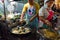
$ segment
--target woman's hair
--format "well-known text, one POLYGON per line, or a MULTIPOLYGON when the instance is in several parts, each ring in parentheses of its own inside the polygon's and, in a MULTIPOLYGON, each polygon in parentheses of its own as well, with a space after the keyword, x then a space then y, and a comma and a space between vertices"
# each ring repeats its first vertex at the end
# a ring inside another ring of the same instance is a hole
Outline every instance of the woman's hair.
POLYGON ((51 1, 56 1, 54 0, 47 0, 46 3, 50 2, 51 1))

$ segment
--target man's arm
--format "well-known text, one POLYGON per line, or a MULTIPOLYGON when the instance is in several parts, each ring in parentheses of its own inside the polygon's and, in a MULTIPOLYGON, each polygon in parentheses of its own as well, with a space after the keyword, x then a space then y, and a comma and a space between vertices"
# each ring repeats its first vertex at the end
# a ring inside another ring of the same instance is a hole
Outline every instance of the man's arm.
POLYGON ((25 4, 22 11, 21 18, 20 16, 21 21, 22 21, 26 11, 27 11, 27 7, 26 4, 25 4))
POLYGON ((21 15, 20 20, 22 21, 25 14, 24 11, 21 15))

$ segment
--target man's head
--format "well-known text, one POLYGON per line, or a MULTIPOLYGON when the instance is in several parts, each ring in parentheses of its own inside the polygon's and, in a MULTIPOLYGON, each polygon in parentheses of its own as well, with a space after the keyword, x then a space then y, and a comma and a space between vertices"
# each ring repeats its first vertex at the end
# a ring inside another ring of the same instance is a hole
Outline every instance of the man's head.
POLYGON ((34 0, 28 0, 29 5, 30 4, 34 4, 33 3, 34 0))
POLYGON ((54 1, 55 0, 45 0, 44 3, 47 4, 48 7, 51 7, 53 5, 54 1))
POLYGON ((60 9, 60 0, 55 0, 55 4, 57 9, 60 9))

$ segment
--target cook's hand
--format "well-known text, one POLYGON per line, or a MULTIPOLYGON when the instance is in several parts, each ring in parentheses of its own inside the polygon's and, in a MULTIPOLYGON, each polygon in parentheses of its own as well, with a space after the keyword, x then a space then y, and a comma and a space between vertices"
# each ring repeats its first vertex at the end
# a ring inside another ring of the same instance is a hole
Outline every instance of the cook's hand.
POLYGON ((20 20, 20 24, 22 25, 25 25, 26 23, 26 21, 24 20, 20 20))
POLYGON ((47 25, 52 27, 51 21, 50 23, 48 20, 45 20, 45 22, 47 25))
POLYGON ((23 24, 24 20, 20 20, 20 23, 23 24))

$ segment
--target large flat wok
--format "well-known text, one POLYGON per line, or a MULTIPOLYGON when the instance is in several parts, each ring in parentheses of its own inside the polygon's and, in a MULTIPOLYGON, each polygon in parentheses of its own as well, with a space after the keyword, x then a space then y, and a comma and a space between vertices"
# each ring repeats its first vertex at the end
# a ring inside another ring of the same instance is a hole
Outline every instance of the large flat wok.
POLYGON ((29 35, 31 34, 32 30, 31 28, 25 25, 23 26, 17 25, 19 26, 11 27, 10 29, 10 33, 14 35, 20 36, 24 36, 29 35), (25 31, 29 30, 28 31, 28 32, 25 31), (17 30, 14 30, 15 29, 17 30), (15 31, 17 32, 14 32, 15 31))

